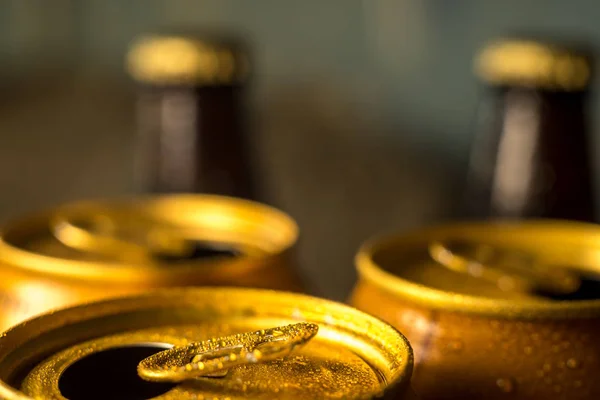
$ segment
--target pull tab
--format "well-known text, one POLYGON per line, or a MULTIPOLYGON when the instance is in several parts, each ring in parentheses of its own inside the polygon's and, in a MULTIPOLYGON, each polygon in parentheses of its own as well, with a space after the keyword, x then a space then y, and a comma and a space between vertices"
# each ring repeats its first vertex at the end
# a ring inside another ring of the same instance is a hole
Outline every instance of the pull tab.
POLYGON ((318 325, 311 323, 298 323, 285 326, 252 332, 211 339, 169 349, 155 354, 141 361, 138 365, 138 375, 145 380, 159 382, 178 382, 203 376, 220 376, 231 367, 274 360, 285 356, 314 337, 318 331, 318 325))
POLYGON ((487 245, 475 245, 464 242, 445 242, 435 241, 429 244, 429 253, 432 258, 441 265, 453 271, 466 274, 493 283, 502 290, 529 293, 537 293, 542 292, 554 294, 569 294, 577 291, 581 284, 581 279, 575 274, 565 269, 549 265, 543 265, 537 261, 534 255, 515 250, 500 249, 487 245))
POLYGON ((157 254, 183 257, 193 252, 193 246, 190 241, 177 236, 175 229, 160 225, 143 215, 132 210, 126 210, 120 213, 112 212, 92 212, 80 213, 63 211, 55 214, 50 222, 50 228, 54 236, 65 245, 77 250, 109 256, 127 261, 134 261, 149 262, 157 254))

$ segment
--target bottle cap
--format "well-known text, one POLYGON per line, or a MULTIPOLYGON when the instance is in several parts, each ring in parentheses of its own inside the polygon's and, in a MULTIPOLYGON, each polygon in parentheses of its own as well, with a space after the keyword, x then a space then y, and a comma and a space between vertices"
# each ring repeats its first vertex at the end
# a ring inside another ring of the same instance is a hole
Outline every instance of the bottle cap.
POLYGON ((231 84, 244 80, 247 74, 248 62, 238 44, 229 41, 196 37, 189 35, 165 35, 153 34, 139 37, 132 43, 126 58, 126 67, 129 73, 135 80, 146 83, 163 84, 208 85, 231 84))
POLYGON ((591 60, 587 55, 567 47, 530 40, 499 40, 485 47, 475 60, 475 69, 478 76, 488 83, 499 85, 505 85, 528 86, 552 90, 565 91, 577 91, 584 90, 589 84, 591 76, 591 60))

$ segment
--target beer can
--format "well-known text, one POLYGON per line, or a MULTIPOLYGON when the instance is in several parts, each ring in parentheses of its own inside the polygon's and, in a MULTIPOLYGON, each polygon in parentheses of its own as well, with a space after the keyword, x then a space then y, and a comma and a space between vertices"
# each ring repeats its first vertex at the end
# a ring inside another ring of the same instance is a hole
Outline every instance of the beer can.
POLYGON ((47 399, 150 399, 287 399, 302 400, 349 399, 409 399, 413 395, 409 383, 412 370, 412 350, 404 336, 391 326, 376 318, 345 305, 296 293, 254 289, 213 287, 164 289, 142 295, 112 299, 77 306, 42 315, 11 328, 0 339, 0 399, 47 399))
POLYGON ((78 202, 61 206, 49 211, 23 217, 7 224, 0 235, 0 329, 4 329, 27 318, 50 309, 106 297, 146 291, 154 288, 201 285, 224 285, 302 291, 303 286, 293 265, 293 249, 298 237, 298 227, 291 217, 280 211, 262 204, 234 198, 210 195, 186 195, 153 196, 118 200, 78 202))
POLYGON ((405 333, 415 351, 415 372, 413 383, 417 394, 425 399, 585 399, 600 398, 600 381, 594 377, 600 368, 600 342, 596 339, 600 326, 600 285, 597 277, 600 269, 600 227, 590 224, 544 220, 532 220, 527 222, 468 222, 423 229, 413 233, 383 236, 365 243, 356 256, 359 280, 349 300, 352 305, 387 321, 405 333))

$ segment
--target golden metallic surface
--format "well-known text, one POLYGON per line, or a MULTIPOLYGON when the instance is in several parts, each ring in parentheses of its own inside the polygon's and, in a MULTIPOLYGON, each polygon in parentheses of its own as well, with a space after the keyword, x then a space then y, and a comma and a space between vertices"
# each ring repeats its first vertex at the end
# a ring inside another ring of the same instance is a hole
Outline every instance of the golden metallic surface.
MULTIPOLYGON (((163 290, 145 295, 88 304, 41 316, 10 329, 0 340, 0 398, 8 400, 63 399, 59 382, 65 371, 80 360, 107 350, 147 344, 186 346, 193 342, 285 325, 303 323, 302 334, 292 334, 296 338, 306 338, 315 332, 311 324, 319 325, 318 333, 301 347, 295 349, 286 357, 230 367, 225 375, 210 377, 201 377, 175 384, 156 399, 255 399, 259 400, 286 399, 304 400, 339 399, 370 399, 379 396, 388 400, 412 398, 409 383, 412 370, 412 351, 406 339, 396 330, 384 322, 345 305, 308 296, 267 290, 223 288, 190 288, 163 290)), ((105 371, 99 366, 94 378, 101 382, 105 371)))
POLYGON ((216 41, 203 39, 185 35, 147 35, 137 39, 131 46, 127 55, 126 66, 128 71, 133 78, 141 82, 159 84, 187 84, 191 85, 216 84, 231 84, 245 79, 248 73, 248 62, 240 50, 230 45, 216 41))
POLYGON ((227 197, 207 195, 166 195, 120 200, 72 203, 47 212, 22 218, 6 225, 0 235, 0 303, 0 329, 4 329, 27 318, 50 309, 113 296, 144 292, 152 288, 204 285, 228 285, 301 291, 303 287, 293 265, 293 249, 298 237, 298 227, 288 215, 262 204, 227 197), (156 253, 171 255, 183 252, 190 239, 206 243, 215 248, 233 248, 243 253, 236 257, 214 257, 172 261, 156 257, 156 253), (91 240, 85 241, 73 233, 73 227, 84 231, 91 240), (73 225, 57 236, 57 226, 61 221, 73 225), (104 239, 117 243, 115 247, 101 247, 104 239), (139 252, 123 251, 123 243, 127 249, 137 246, 139 252))
POLYGON ((50 228, 54 236, 64 245, 80 251, 99 254, 129 262, 151 262, 158 255, 167 255, 175 257, 185 257, 193 252, 193 239, 200 240, 205 239, 202 231, 194 232, 194 237, 183 237, 191 232, 182 232, 181 227, 173 226, 167 222, 158 220, 134 207, 130 207, 123 209, 92 207, 85 208, 79 207, 66 207, 57 210, 54 216, 50 221, 50 228))
POLYGON ((585 56, 561 47, 528 40, 500 40, 489 45, 477 57, 475 63, 475 69, 478 75, 487 82, 502 85, 523 85, 555 90, 575 91, 585 89, 589 84, 591 73, 591 66, 589 61, 585 56))
POLYGON ((177 346, 150 356, 140 362, 137 369, 139 377, 149 381, 156 381, 179 382, 202 376, 207 376, 225 372, 231 367, 280 359, 291 353, 294 349, 304 344, 314 337, 318 331, 318 325, 310 323, 297 323, 285 326, 215 338, 199 342, 193 342, 183 346, 177 346))
POLYGON ((561 294, 575 293, 581 285, 581 280, 576 273, 555 266, 549 267, 540 264, 534 255, 524 252, 511 249, 504 249, 481 243, 434 241, 429 244, 429 251, 431 258, 443 266, 460 273, 465 273, 477 278, 486 280, 505 290, 519 291, 532 294, 542 291, 546 293, 561 294))
POLYGON ((570 269, 586 276, 600 275, 600 226, 589 224, 541 220, 525 222, 499 222, 461 223, 425 229, 410 234, 382 237, 372 240, 363 246, 356 257, 359 279, 350 300, 351 304, 391 323, 406 335, 414 349, 416 368, 413 382, 416 393, 425 399, 518 399, 568 399, 572 400, 600 398, 600 383, 595 376, 600 367, 600 341, 596 340, 600 325, 600 300, 556 300, 533 293, 507 290, 489 280, 447 268, 431 258, 428 247, 435 241, 446 243, 457 241, 479 244, 531 254, 544 266, 570 269))

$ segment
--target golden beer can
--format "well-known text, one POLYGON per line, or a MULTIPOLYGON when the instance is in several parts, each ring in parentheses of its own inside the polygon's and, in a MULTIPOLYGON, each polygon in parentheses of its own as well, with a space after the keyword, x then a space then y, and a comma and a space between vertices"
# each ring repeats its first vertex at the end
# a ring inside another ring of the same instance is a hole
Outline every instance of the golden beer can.
POLYGON ((0 338, 0 398, 8 400, 51 399, 89 400, 194 399, 214 400, 263 399, 323 400, 328 399, 409 399, 413 395, 410 386, 413 359, 411 347, 403 335, 383 321, 345 305, 296 293, 256 289, 211 287, 163 289, 142 295, 105 300, 47 313, 13 327, 0 338))
POLYGON ((222 285, 302 291, 303 285, 293 265, 293 250, 298 237, 298 227, 292 218, 277 209, 258 203, 234 198, 210 195, 186 195, 155 196, 118 200, 79 202, 64 205, 52 210, 24 217, 7 224, 0 235, 0 330, 5 329, 27 318, 50 309, 113 296, 137 293, 156 288, 207 285, 222 285))
POLYGON ((600 381, 595 377, 600 366, 600 280, 600 227, 590 224, 544 220, 526 222, 485 222, 459 223, 424 229, 412 233, 378 237, 363 245, 356 257, 359 280, 350 298, 353 306, 386 320, 405 334, 413 347, 415 355, 415 371, 413 382, 416 393, 424 399, 593 399, 600 398, 600 381))

